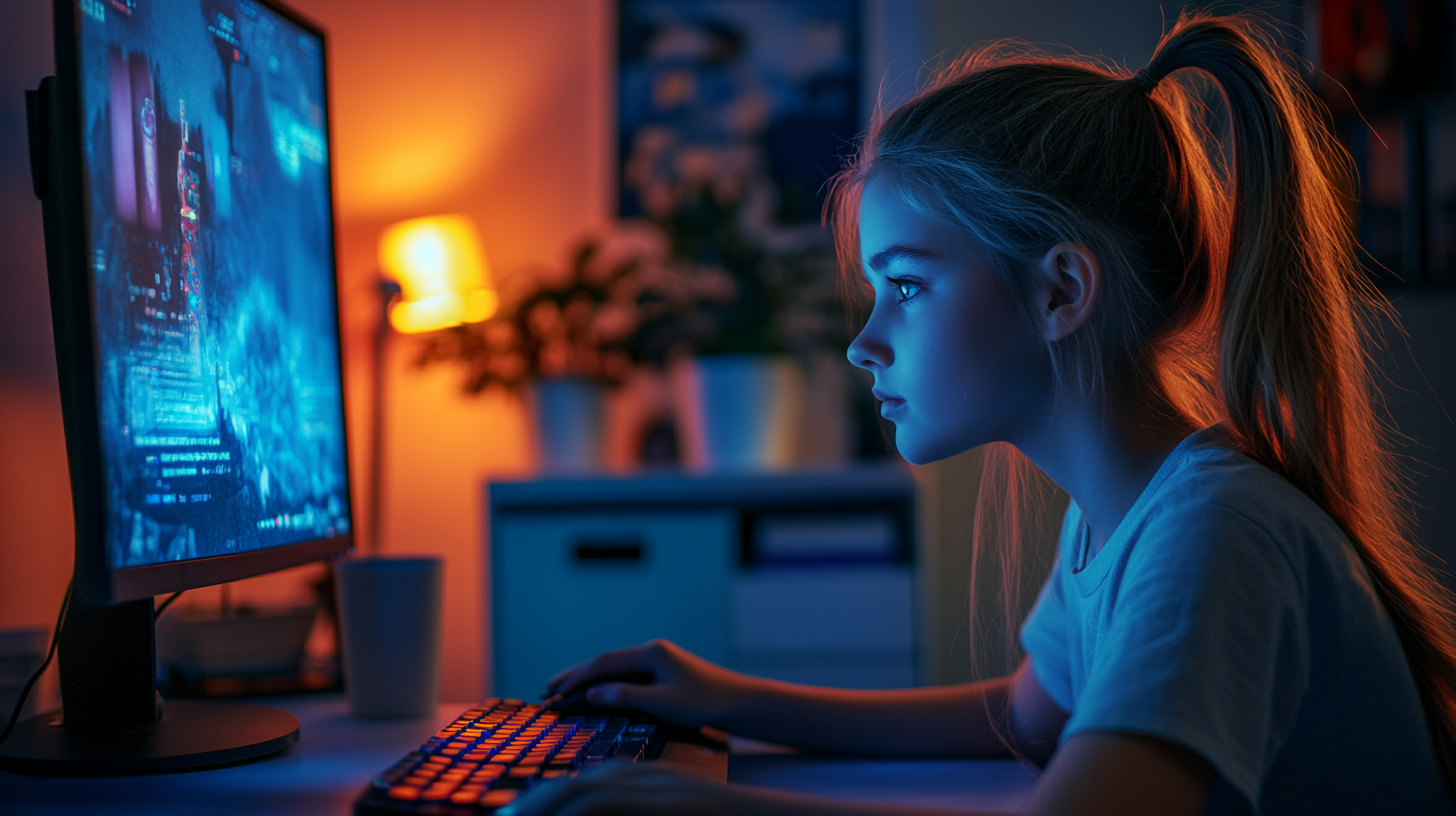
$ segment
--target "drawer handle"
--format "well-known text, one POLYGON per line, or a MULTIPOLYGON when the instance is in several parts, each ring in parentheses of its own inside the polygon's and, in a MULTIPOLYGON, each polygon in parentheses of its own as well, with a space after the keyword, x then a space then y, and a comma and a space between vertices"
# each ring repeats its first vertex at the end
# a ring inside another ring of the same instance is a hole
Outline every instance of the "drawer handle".
POLYGON ((635 563, 643 560, 644 548, 639 540, 579 542, 575 545, 575 560, 584 563, 635 563))

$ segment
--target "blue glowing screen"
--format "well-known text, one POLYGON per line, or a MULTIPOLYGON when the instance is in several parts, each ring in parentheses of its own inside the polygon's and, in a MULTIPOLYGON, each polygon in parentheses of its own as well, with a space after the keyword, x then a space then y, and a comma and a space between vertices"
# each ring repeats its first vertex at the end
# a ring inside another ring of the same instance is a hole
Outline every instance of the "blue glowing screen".
POLYGON ((113 569, 222 555, 341 535, 350 528, 336 302, 322 42, 293 22, 250 0, 79 0, 82 117, 99 357, 99 401, 108 506, 108 558, 113 569))

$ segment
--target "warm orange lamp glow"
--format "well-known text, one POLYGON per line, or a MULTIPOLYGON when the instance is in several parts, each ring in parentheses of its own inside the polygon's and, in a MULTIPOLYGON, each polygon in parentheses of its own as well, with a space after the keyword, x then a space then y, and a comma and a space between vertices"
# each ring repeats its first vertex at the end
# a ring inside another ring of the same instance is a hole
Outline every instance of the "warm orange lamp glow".
POLYGON ((394 329, 403 333, 425 332, 486 320, 498 310, 499 298, 492 286, 487 262, 474 224, 467 216, 444 215, 413 219, 397 223, 386 229, 380 239, 380 264, 385 274, 399 281, 403 297, 389 307, 389 322, 394 329))

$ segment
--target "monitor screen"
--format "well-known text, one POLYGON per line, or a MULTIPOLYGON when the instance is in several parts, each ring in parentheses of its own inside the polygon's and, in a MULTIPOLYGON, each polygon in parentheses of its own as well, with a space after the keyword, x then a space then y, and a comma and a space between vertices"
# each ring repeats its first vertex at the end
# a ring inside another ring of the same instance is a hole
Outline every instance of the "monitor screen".
POLYGON ((106 551, 109 568, 120 569, 242 553, 346 534, 350 520, 334 267, 323 48, 319 37, 253 0, 78 0, 80 100, 95 317, 98 403, 106 498, 106 551))

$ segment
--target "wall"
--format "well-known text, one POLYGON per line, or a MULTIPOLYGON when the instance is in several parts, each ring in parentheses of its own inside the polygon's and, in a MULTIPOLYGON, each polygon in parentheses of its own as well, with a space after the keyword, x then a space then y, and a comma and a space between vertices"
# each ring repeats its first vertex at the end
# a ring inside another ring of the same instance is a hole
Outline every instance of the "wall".
MULTIPOLYGON (((484 246, 498 275, 536 264, 559 264, 567 243, 604 218, 606 209, 605 5, 585 0, 562 2, 434 0, 408 3, 306 0, 295 5, 330 29, 342 281, 346 301, 352 428, 366 428, 364 389, 368 384, 367 344, 378 311, 373 293, 375 247, 380 228, 397 219, 438 212, 464 212, 479 221, 484 246)), ((451 369, 416 370, 408 365, 412 341, 396 337, 389 365, 388 435, 381 551, 442 553, 447 561, 444 699, 477 700, 488 688, 480 483, 490 475, 527 473, 533 463, 520 407, 504 397, 462 398, 451 369)), ((363 485, 365 457, 357 456, 355 484, 363 485)))
MULTIPOLYGON (((42 76, 52 73, 50 2, 22 0, 0 6, 0 285, 4 293, 0 300, 0 626, 52 626, 69 578, 72 552, 71 508, 50 321, 39 203, 31 190, 23 90, 36 87, 42 76)), ((43 704, 55 704, 53 677, 42 688, 43 704)))
POLYGON ((965 2, 958 0, 928 0, 925 7, 927 56, 953 58, 967 46, 990 40, 1010 38, 1026 40, 1037 44, 1066 46, 1086 54, 1101 54, 1135 69, 1146 64, 1162 32, 1165 14, 1176 15, 1179 6, 1147 0, 1100 0, 1096 2, 1067 2, 1063 0, 1023 0, 1013 3, 991 2, 965 2))

